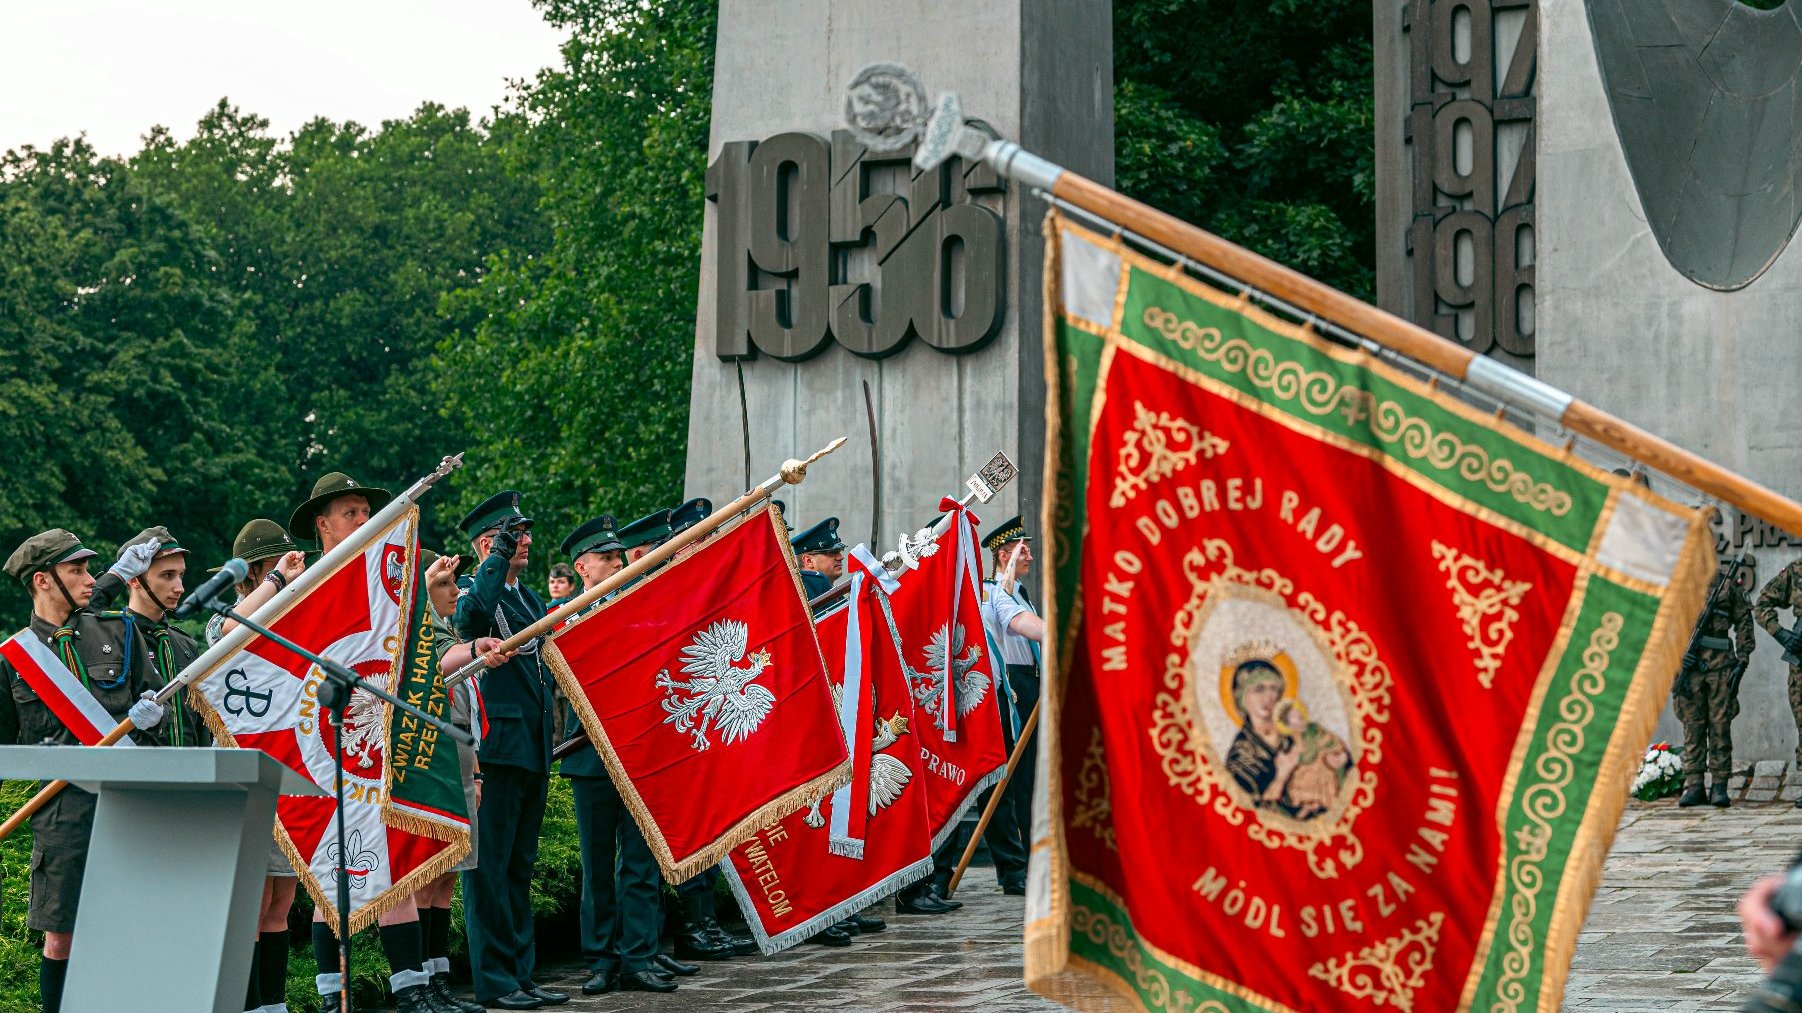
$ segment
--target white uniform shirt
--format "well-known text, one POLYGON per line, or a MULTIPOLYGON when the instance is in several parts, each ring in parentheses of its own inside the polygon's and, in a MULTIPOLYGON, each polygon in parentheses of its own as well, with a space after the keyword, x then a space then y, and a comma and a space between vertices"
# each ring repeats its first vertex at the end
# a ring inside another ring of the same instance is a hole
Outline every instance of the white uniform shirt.
POLYGON ((982 605, 983 620, 992 641, 1000 645, 1001 660, 1005 665, 1034 666, 1038 661, 1034 643, 1027 638, 1011 632, 1009 627, 1013 619, 1021 613, 1038 615, 1020 592, 1020 584, 1016 582, 1012 591, 1002 589, 993 580, 983 582, 988 599, 982 605))

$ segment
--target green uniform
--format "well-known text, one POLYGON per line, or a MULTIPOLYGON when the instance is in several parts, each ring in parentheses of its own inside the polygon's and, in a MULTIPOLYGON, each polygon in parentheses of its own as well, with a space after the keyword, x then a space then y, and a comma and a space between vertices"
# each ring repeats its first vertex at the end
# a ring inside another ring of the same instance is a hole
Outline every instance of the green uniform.
MULTIPOLYGON (((1802 558, 1788 564, 1760 590, 1752 613, 1758 625, 1774 636, 1783 628, 1779 613, 1785 609, 1792 611, 1798 620, 1802 620, 1802 558)), ((1802 665, 1791 663, 1788 683, 1789 702, 1798 731, 1797 763, 1802 766, 1802 665)))
MULTIPOLYGON (((1686 666, 1672 705, 1685 730, 1684 783, 1686 788, 1701 786, 1705 772, 1712 781, 1724 784, 1730 773, 1732 761, 1731 725, 1739 710, 1734 673, 1743 671, 1753 651, 1753 610, 1746 589, 1736 581, 1720 588, 1715 606, 1699 620, 1695 635, 1699 641, 1694 666, 1686 666)), ((1717 573, 1710 594, 1725 580, 1725 572, 1717 573)))

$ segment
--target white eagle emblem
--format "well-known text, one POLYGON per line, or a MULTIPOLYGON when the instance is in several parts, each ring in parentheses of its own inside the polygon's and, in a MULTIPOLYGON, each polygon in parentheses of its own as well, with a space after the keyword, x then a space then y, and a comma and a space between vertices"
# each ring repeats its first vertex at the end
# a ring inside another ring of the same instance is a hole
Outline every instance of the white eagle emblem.
POLYGON ((692 736, 694 749, 705 750, 712 745, 708 733, 718 733, 723 744, 743 740, 753 733, 770 713, 776 700, 772 691, 752 682, 768 668, 772 659, 766 649, 747 658, 749 631, 747 623, 721 619, 695 634, 693 641, 681 651, 682 670, 688 681, 673 680, 667 668, 657 674, 657 687, 670 691, 661 703, 668 716, 663 721, 692 736))
MULTIPOLYGON (((897 742, 907 731, 909 720, 898 712, 887 720, 877 719, 872 746, 873 753, 869 778, 868 812, 872 817, 898 800, 912 776, 912 772, 902 760, 880 751, 897 742)), ((821 795, 810 803, 810 810, 803 818, 805 825, 816 829, 825 826, 826 820, 820 809, 828 795, 821 795)), ((842 686, 830 683, 836 711, 842 706, 842 686)))
POLYGON ((976 669, 984 653, 979 645, 965 645, 966 633, 963 624, 948 624, 935 631, 923 652, 926 664, 926 670, 909 670, 917 705, 934 716, 934 722, 940 729, 944 727, 941 706, 945 689, 944 680, 945 668, 949 657, 958 715, 962 717, 972 712, 985 698, 990 679, 986 673, 976 669))

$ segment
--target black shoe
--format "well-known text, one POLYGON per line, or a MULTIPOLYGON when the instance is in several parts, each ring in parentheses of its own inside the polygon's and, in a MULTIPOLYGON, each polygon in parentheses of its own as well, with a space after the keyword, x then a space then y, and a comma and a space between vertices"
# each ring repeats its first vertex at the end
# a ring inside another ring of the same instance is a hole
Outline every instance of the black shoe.
POLYGON ((713 896, 704 892, 683 896, 683 929, 675 935, 675 955, 682 960, 714 961, 731 959, 736 951, 730 940, 716 937, 714 931, 720 931, 712 913, 713 896))
POLYGON ((824 946, 837 947, 851 946, 852 942, 850 936, 835 926, 821 931, 813 936, 809 937, 808 942, 824 946))
POLYGON ((491 1009, 524 1010, 537 1009, 544 1006, 545 1002, 537 996, 517 989, 511 992, 483 1002, 484 1008, 491 1009))
POLYGON ((637 971, 622 975, 619 980, 621 991, 639 991, 659 993, 666 993, 676 991, 678 987, 674 982, 661 977, 648 967, 637 971))
POLYGON ((833 927, 851 937, 855 937, 861 934, 863 928, 852 918, 846 918, 836 923, 833 927))
POLYGON ((620 982, 618 974, 613 971, 595 971, 581 987, 581 992, 585 995, 595 995, 613 992, 619 990, 620 982))
POLYGON ((886 922, 882 919, 864 912, 861 912, 852 916, 848 921, 856 925, 865 933, 877 933, 886 930, 886 922))
POLYGON ((898 897, 896 907, 899 914, 925 914, 934 915, 947 913, 951 908, 930 893, 922 893, 913 897, 898 897))
POLYGON ((1009 882, 1002 884, 1002 894, 1012 896, 1024 896, 1026 892, 1024 884, 1020 883, 1009 882))
POLYGON ((676 976, 690 976, 696 974, 700 969, 697 965, 684 963, 667 953, 659 952, 653 957, 653 964, 676 976))
POLYGON ((428 986, 439 1001, 440 1005, 462 1013, 482 1013, 483 1007, 478 1004, 464 1000, 452 993, 449 974, 440 972, 432 975, 428 986))
POLYGON ((570 997, 567 993, 545 989, 533 984, 533 987, 523 990, 528 994, 538 999, 545 1005, 558 1005, 568 1002, 570 997))
POLYGON ((1712 786, 1710 797, 1710 804, 1717 808, 1726 808, 1731 806, 1731 801, 1728 796, 1726 784, 1721 781, 1716 781, 1712 786))
POLYGON ((453 1000, 439 995, 429 980, 419 986, 421 1002, 420 1009, 434 1013, 464 1013, 461 1007, 453 1000))
POLYGON ((1680 807, 1692 807, 1704 804, 1706 800, 1706 794, 1702 785, 1699 783, 1684 789, 1677 803, 1680 807))
POLYGON ((427 985, 420 984, 395 990, 393 994, 396 1013, 438 1013, 427 985))
POLYGON ((338 992, 319 996, 318 1013, 343 1013, 341 1006, 341 996, 338 992))
POLYGON ((929 895, 940 904, 944 906, 948 912, 960 909, 964 906, 963 902, 951 899, 945 891, 935 881, 929 888, 929 895))
POLYGON ((750 936, 727 931, 716 921, 710 919, 706 927, 711 938, 729 947, 735 956, 747 956, 759 953, 758 946, 750 936))
POLYGON ((674 975, 660 967, 653 964, 644 969, 666 981, 674 981, 674 975))

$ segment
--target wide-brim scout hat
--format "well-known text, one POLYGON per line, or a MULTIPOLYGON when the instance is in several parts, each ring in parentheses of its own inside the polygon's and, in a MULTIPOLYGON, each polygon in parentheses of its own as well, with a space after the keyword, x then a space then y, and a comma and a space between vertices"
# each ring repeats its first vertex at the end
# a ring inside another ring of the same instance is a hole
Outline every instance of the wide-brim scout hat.
POLYGON ((65 529, 55 528, 29 537, 12 552, 4 564, 5 573, 25 583, 33 573, 48 569, 56 564, 84 559, 98 555, 94 551, 85 547, 75 535, 65 529))
POLYGON ((522 493, 508 490, 493 495, 469 512, 459 523, 459 527, 472 539, 497 531, 510 522, 521 522, 521 528, 528 529, 535 523, 522 514, 519 508, 522 493))
POLYGON ((314 483, 311 497, 293 511, 287 530, 294 538, 312 541, 318 537, 314 527, 314 520, 320 510, 331 501, 343 495, 353 494, 365 496, 373 513, 392 500, 392 494, 384 489, 361 485, 345 473, 333 472, 323 476, 314 483))
POLYGON ((835 516, 826 518, 791 538, 792 549, 798 553, 826 553, 842 550, 847 547, 840 537, 838 531, 839 519, 835 516))
POLYGON ((1000 524, 983 537, 981 544, 984 549, 991 551, 1012 541, 1030 541, 1031 537, 1026 532, 1022 516, 1017 515, 1000 524))
MULTIPOLYGON (((256 518, 247 522, 240 530, 233 542, 231 550, 232 556, 253 564, 262 560, 281 556, 292 551, 297 551, 298 547, 278 522, 264 518, 256 518)), ((213 567, 207 572, 216 573, 223 567, 213 567)))
POLYGON ((616 518, 611 515, 603 515, 581 524, 563 541, 560 551, 573 560, 588 552, 623 551, 625 547, 620 538, 616 518))
POLYGON ((619 539, 625 549, 630 549, 662 541, 670 536, 670 511, 665 509, 655 511, 628 524, 619 530, 619 539))
POLYGON ((677 534, 694 526, 713 513, 713 505, 711 500, 703 497, 699 497, 689 500, 672 509, 669 520, 671 535, 677 534))

